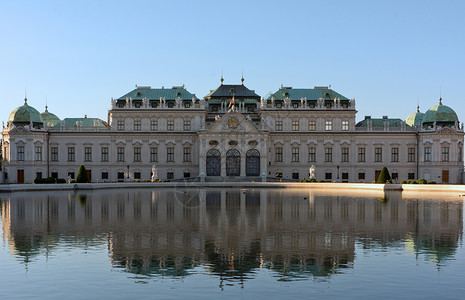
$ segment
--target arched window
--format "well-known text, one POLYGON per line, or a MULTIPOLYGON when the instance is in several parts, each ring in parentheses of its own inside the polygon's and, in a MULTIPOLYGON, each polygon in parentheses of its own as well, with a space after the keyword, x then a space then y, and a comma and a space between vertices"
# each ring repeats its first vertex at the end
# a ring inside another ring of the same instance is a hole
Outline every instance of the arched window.
POLYGON ((260 155, 259 151, 255 149, 252 149, 246 152, 246 176, 259 176, 260 174, 260 155))
POLYGON ((226 154, 226 175, 229 176, 240 176, 240 153, 239 151, 235 149, 230 149, 226 154))
POLYGON ((219 151, 215 149, 210 149, 206 154, 206 170, 207 176, 220 176, 221 170, 221 155, 219 151))

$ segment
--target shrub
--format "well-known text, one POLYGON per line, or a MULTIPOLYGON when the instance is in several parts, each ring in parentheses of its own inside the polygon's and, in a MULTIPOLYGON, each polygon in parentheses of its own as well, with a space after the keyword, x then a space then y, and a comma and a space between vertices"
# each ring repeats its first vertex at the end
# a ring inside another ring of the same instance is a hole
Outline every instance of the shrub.
POLYGON ((377 182, 378 183, 385 183, 388 181, 386 180, 391 180, 391 178, 388 169, 385 167, 383 167, 378 177, 377 182))
POLYGON ((66 183, 66 179, 62 178, 58 178, 56 181, 57 184, 61 184, 66 183))
POLYGON ((310 182, 316 182, 318 181, 314 178, 311 178, 307 181, 310 182))
POLYGON ((56 183, 56 182, 55 178, 51 177, 47 177, 49 178, 36 178, 34 181, 34 183, 39 184, 52 184, 56 183))
POLYGON ((324 180, 317 180, 318 183, 325 182, 324 180))
POLYGON ((434 181, 427 181, 427 184, 436 184, 436 182, 434 181))
POLYGON ((418 179, 417 182, 419 184, 427 184, 427 181, 424 179, 418 179))
POLYGON ((403 180, 399 183, 403 184, 407 184, 408 182, 404 180, 403 180))
POLYGON ((71 178, 70 183, 76 183, 76 180, 72 179, 71 178))
POLYGON ((390 179, 386 181, 386 184, 392 184, 392 180, 390 179))
POLYGON ((77 182, 80 183, 86 183, 88 182, 88 178, 86 169, 85 169, 84 165, 81 165, 78 172, 77 178, 77 182))

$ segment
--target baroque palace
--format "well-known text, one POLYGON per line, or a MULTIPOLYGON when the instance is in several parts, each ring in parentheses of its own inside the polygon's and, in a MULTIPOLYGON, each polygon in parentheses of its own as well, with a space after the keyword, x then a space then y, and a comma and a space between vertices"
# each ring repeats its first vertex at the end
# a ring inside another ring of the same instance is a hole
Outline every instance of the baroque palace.
POLYGON ((92 182, 151 180, 154 171, 158 179, 222 181, 227 180, 295 180, 308 178, 310 171, 317 180, 349 182, 374 182, 383 166, 387 166, 394 181, 411 180, 422 178, 440 183, 462 183, 464 131, 454 110, 443 104, 441 97, 437 105, 422 114, 418 109, 405 120, 385 116, 378 118, 367 117, 356 123, 355 99, 349 99, 327 87, 303 89, 282 86, 267 98, 263 98, 242 84, 226 85, 221 77, 221 85, 200 100, 183 86, 168 88, 137 87, 133 90, 117 99, 112 99, 107 122, 97 118, 69 118, 61 119, 46 109, 40 113, 25 101, 23 105, 14 110, 2 132, 3 162, 0 180, 6 183, 33 182, 36 177, 75 178, 80 165, 84 165, 92 182))

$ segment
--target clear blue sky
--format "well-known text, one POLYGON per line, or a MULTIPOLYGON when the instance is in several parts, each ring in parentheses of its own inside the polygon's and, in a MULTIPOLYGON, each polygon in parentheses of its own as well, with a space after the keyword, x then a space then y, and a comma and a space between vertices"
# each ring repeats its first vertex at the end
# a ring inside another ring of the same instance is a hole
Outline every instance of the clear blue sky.
POLYGON ((106 120, 111 97, 119 97, 133 89, 135 84, 156 87, 185 84, 188 90, 201 98, 218 86, 222 68, 226 83, 239 84, 243 68, 246 86, 263 96, 278 89, 281 84, 301 88, 331 84, 334 90, 357 101, 358 121, 366 115, 405 118, 416 109, 418 98, 422 112, 437 104, 441 88, 443 103, 455 109, 461 121, 465 121, 465 1, 207 1, 0 1, 0 60, 1 120, 6 122, 11 111, 22 104, 26 88, 28 103, 43 113, 46 99, 50 110, 61 118, 90 116, 106 120))

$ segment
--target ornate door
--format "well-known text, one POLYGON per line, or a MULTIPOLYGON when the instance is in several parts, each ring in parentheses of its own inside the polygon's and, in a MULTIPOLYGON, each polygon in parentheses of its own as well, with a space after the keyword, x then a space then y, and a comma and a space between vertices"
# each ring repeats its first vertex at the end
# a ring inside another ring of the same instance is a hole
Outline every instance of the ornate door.
POLYGON ((207 176, 220 176, 221 170, 221 156, 219 151, 215 149, 212 149, 207 152, 206 157, 206 170, 207 176))
POLYGON ((17 170, 17 183, 21 184, 24 183, 24 170, 17 170))
POLYGON ((246 152, 246 176, 260 176, 260 155, 259 151, 255 149, 252 149, 246 152))
POLYGON ((235 149, 230 149, 226 154, 226 175, 229 176, 240 176, 240 153, 239 151, 235 149))
POLYGON ((449 171, 447 170, 442 170, 442 183, 449 183, 449 171))

